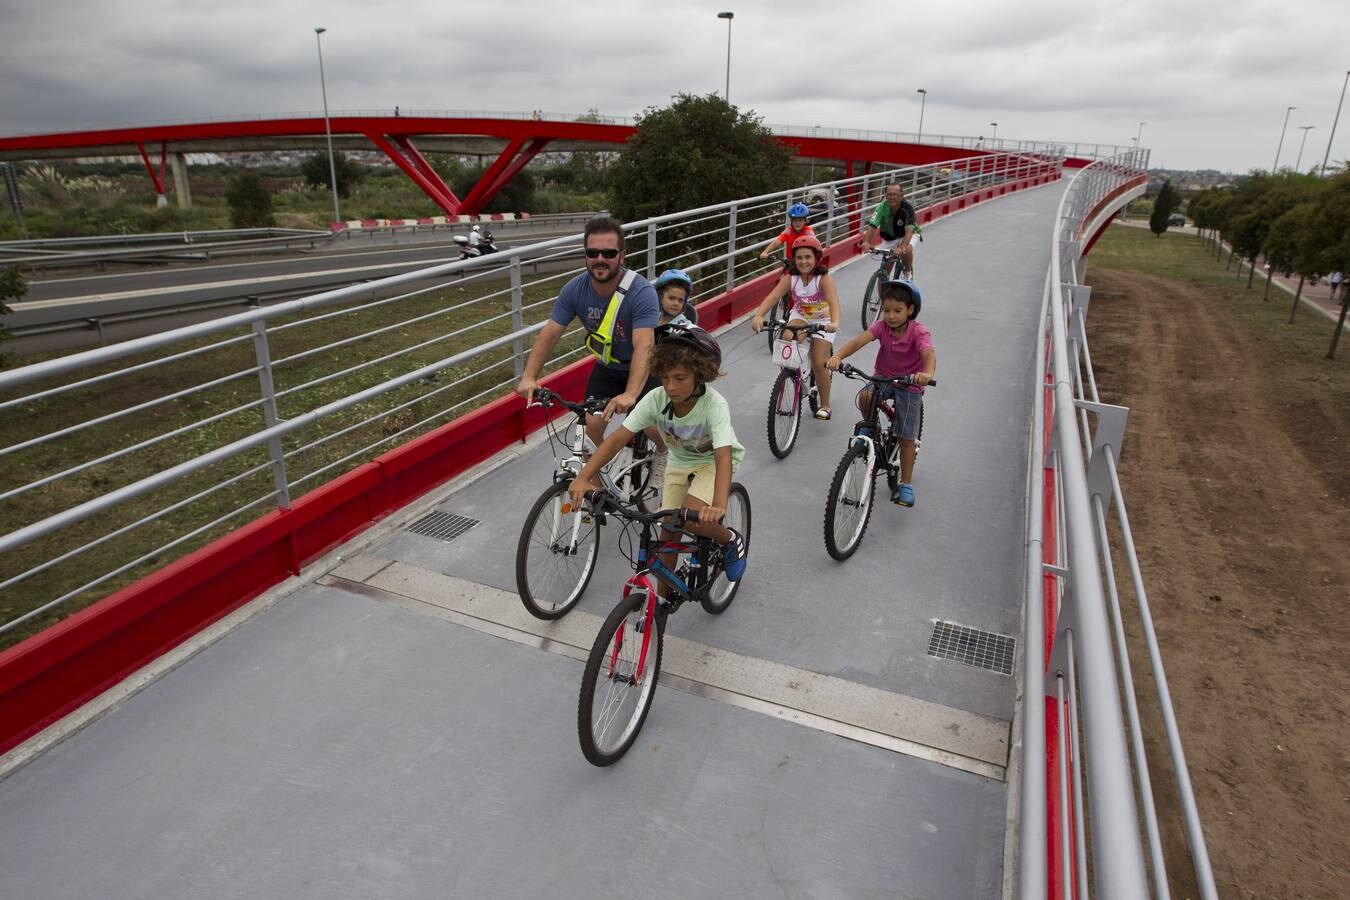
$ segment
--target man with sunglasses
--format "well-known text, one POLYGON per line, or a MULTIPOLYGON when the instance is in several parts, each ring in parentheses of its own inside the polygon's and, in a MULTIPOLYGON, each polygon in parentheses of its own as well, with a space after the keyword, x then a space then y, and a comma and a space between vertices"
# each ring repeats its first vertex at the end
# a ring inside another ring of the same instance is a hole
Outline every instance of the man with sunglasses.
POLYGON ((538 376, 556 344, 575 318, 581 320, 588 333, 587 346, 597 358, 587 383, 586 396, 607 402, 602 416, 592 417, 586 431, 597 446, 603 438, 604 426, 616 413, 626 413, 656 384, 647 371, 660 309, 655 289, 644 277, 624 267, 624 242, 621 223, 609 216, 591 218, 584 230, 585 265, 588 271, 573 278, 560 291, 549 318, 530 351, 517 392, 528 400, 538 385, 538 376))

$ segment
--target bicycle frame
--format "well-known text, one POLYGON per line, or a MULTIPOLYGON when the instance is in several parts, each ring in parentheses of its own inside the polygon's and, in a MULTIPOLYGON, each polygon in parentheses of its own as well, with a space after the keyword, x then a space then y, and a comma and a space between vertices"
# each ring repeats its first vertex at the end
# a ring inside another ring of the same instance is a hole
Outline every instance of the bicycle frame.
MULTIPOLYGON (((559 461, 554 473, 554 481, 570 480, 576 477, 595 450, 597 445, 588 436, 585 429, 586 419, 572 406, 567 406, 574 416, 573 433, 570 449, 571 455, 559 461)), ((598 472, 601 485, 605 490, 617 496, 621 496, 621 490, 618 485, 619 480, 629 473, 643 461, 630 454, 626 462, 620 463, 618 456, 607 464, 598 472)))
MULTIPOLYGON (((637 565, 641 567, 625 582, 622 597, 625 601, 635 589, 645 591, 647 599, 644 621, 649 625, 654 622, 658 613, 657 605, 659 598, 652 580, 653 575, 678 595, 673 602, 675 606, 693 599, 691 589, 672 571, 661 562, 658 553, 669 552, 697 554, 706 539, 698 538, 692 541, 661 541, 654 553, 650 549, 651 539, 650 528, 663 526, 644 523, 638 553, 637 565)), ((643 633, 643 644, 633 680, 640 681, 645 673, 645 667, 652 629, 644 626, 643 633)), ((610 663, 611 673, 616 668, 620 646, 616 645, 611 652, 610 663)))

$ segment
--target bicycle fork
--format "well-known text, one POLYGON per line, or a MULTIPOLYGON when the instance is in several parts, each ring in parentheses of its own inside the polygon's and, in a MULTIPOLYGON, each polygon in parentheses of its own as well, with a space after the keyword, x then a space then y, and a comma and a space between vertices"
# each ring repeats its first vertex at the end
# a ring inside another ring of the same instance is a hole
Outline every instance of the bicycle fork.
POLYGON ((617 630, 613 647, 611 649, 608 675, 610 679, 618 678, 634 686, 641 682, 645 674, 645 666, 650 646, 651 636, 656 621, 657 611, 657 597, 653 585, 644 573, 639 573, 624 586, 623 599, 627 599, 635 587, 645 592, 644 615, 636 630, 643 636, 636 666, 632 673, 627 674, 620 671, 619 656, 623 648, 624 629, 617 630))

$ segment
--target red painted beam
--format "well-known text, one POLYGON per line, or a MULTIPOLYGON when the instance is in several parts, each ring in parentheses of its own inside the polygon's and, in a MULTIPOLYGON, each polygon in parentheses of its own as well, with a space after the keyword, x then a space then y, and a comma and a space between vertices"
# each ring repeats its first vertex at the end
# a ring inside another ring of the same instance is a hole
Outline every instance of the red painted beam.
POLYGON ((461 204, 461 212, 474 216, 527 164, 548 144, 550 139, 540 139, 536 138, 529 141, 513 140, 488 169, 483 174, 461 204))
POLYGON ((448 199, 457 207, 460 202, 450 187, 439 175, 425 158, 412 143, 411 138, 407 136, 395 136, 394 141, 420 173, 448 199))
MULTIPOLYGON (((458 214, 460 207, 460 202, 439 177, 421 157, 417 157, 430 173, 431 178, 416 161, 409 159, 382 135, 377 133, 370 133, 365 136, 405 173, 421 189, 449 215, 458 214)), ((406 141, 406 138, 395 138, 396 141, 406 141)))
POLYGON ((164 174, 167 162, 167 145, 161 143, 161 156, 159 172, 157 174, 150 161, 143 145, 138 143, 137 148, 144 164, 152 180, 157 196, 161 197, 165 196, 164 181, 164 174))

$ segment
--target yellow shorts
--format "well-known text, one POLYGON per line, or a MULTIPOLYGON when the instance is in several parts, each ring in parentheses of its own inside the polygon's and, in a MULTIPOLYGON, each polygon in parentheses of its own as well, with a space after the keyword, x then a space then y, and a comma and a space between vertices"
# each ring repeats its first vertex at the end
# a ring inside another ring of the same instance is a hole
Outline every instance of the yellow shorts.
POLYGON ((687 496, 692 496, 708 504, 712 504, 715 494, 716 468, 715 462, 710 462, 692 469, 668 468, 665 475, 661 505, 663 509, 671 509, 683 507, 687 496))

